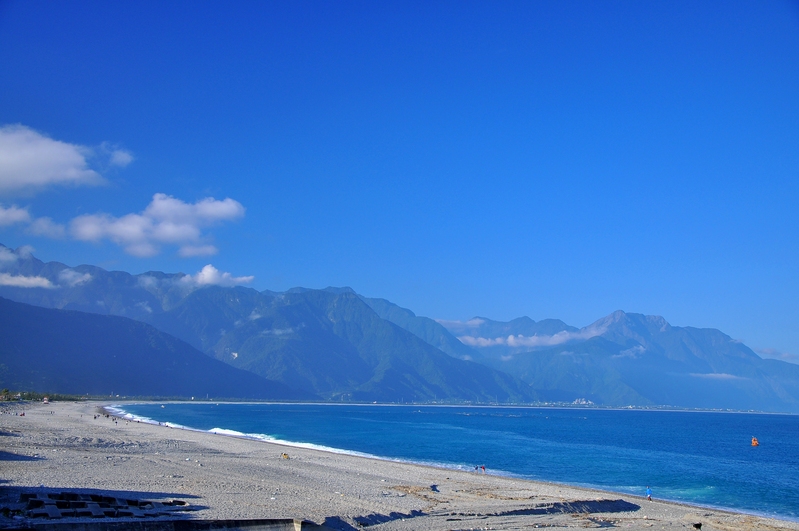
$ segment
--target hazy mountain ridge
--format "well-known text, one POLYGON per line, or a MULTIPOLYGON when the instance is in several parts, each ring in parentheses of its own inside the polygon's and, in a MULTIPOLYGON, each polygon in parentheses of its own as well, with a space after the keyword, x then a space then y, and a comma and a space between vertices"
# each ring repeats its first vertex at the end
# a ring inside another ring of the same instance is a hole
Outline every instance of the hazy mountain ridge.
POLYGON ((329 288, 325 290, 298 288, 283 293, 263 292, 241 287, 198 286, 191 283, 191 277, 181 274, 148 273, 137 275, 84 266, 73 268, 54 263, 47 264, 17 254, 13 261, 6 260, 4 270, 10 274, 43 277, 53 285, 48 288, 0 286, 0 295, 53 308, 73 308, 95 313, 125 315, 148 323, 231 365, 325 398, 394 401, 411 400, 534 401, 536 393, 518 379, 492 369, 452 358, 403 329, 381 318, 349 288, 329 288), (90 275, 72 286, 65 286, 60 279, 63 270, 90 275))
POLYGON ((457 339, 443 326, 435 320, 425 317, 417 316, 410 310, 403 308, 384 299, 359 297, 381 317, 409 331, 429 344, 454 357, 466 360, 478 360, 481 356, 479 352, 469 347, 457 339))
POLYGON ((605 405, 647 405, 799 411, 799 366, 758 357, 752 350, 717 330, 671 326, 664 318, 616 311, 581 329, 552 318, 536 322, 524 316, 505 323, 480 317, 464 322, 431 320, 383 299, 363 297, 348 287, 317 290, 296 287, 283 293, 242 287, 198 286, 188 275, 153 272, 135 275, 88 266, 68 267, 57 262, 43 263, 31 256, 0 247, 0 273, 38 277, 51 284, 47 287, 0 286, 0 295, 38 305, 126 316, 147 322, 228 364, 328 399, 396 401, 446 399, 478 401, 570 401, 583 398, 605 405))
MULTIPOLYGON (((566 329, 550 335, 522 335, 517 320, 506 324, 504 328, 492 323, 491 331, 501 330, 509 336, 460 338, 482 346, 475 347, 485 353, 482 359, 487 365, 516 375, 531 385, 544 399, 557 400, 588 399, 597 403, 612 405, 667 405, 683 407, 799 410, 799 366, 784 363, 774 364, 762 359, 745 345, 714 329, 672 326, 662 317, 616 311, 581 329, 566 329)), ((524 322, 527 331, 534 330, 529 322, 524 322)), ((480 323, 470 328, 479 330, 480 323)))
MULTIPOLYGON (((297 290, 269 298, 270 302, 250 312, 240 312, 240 316, 208 351, 220 360, 263 376, 285 382, 330 398, 361 400, 428 400, 438 398, 485 401, 501 397, 505 400, 531 400, 536 396, 521 382, 501 373, 454 359, 441 352, 410 333, 380 318, 355 293, 320 290, 297 290)), ((191 301, 211 293, 211 289, 195 292, 181 305, 197 307, 191 301)))
POLYGON ((51 393, 103 395, 191 397, 270 399, 312 399, 312 394, 294 390, 284 385, 229 366, 212 359, 183 342, 148 325, 128 318, 38 307, 0 298, 0 375, 2 387, 20 390, 34 390, 51 393))

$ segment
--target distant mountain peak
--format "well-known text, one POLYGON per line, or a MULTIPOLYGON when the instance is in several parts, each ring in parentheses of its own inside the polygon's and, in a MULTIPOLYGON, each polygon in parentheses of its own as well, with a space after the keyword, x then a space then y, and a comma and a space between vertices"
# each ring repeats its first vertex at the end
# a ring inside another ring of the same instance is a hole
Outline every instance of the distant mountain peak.
POLYGON ((596 321, 584 329, 601 330, 618 330, 625 327, 632 329, 641 325, 651 332, 657 331, 661 332, 665 332, 671 329, 671 325, 666 321, 664 317, 656 315, 648 315, 636 313, 628 313, 621 310, 616 310, 610 314, 596 321))
POLYGON ((339 294, 356 294, 355 290, 350 287, 346 286, 342 287, 338 287, 328 286, 322 290, 330 293, 339 294))

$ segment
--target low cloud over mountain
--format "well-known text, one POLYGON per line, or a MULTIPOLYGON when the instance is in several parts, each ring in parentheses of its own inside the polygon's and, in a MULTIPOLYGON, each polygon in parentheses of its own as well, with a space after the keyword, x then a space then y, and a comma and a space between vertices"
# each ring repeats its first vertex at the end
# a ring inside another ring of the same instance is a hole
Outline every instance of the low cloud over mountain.
POLYGON ((87 265, 69 267, 58 262, 42 263, 27 249, 11 250, 0 245, 0 296, 38 306, 128 317, 150 324, 160 331, 180 339, 218 361, 324 399, 373 401, 454 400, 477 402, 589 401, 596 404, 746 409, 799 412, 799 365, 760 357, 748 347, 717 330, 672 326, 662 317, 616 311, 581 329, 555 319, 537 321, 524 317, 505 322, 479 317, 464 322, 434 321, 382 299, 361 297, 350 288, 294 289, 281 293, 255 290, 238 285, 252 279, 218 271, 209 265, 192 275, 151 272, 135 276, 87 265))

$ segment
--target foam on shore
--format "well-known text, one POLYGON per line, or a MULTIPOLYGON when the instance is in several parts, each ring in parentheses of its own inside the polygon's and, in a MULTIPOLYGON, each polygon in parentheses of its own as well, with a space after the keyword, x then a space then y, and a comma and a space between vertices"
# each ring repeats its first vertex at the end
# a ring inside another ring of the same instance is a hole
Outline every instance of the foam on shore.
MULTIPOLYGON (((648 502, 641 497, 454 469, 422 466, 302 445, 294 446, 289 460, 281 457, 287 445, 282 442, 221 429, 216 433, 185 428, 169 429, 150 419, 123 417, 135 422, 112 422, 96 415, 96 403, 59 403, 26 407, 27 416, 0 415, 0 445, 11 458, 3 461, 2 505, 17 501, 21 492, 71 489, 86 493, 101 493, 128 499, 184 499, 196 509, 191 518, 212 519, 303 518, 340 530, 368 526, 376 531, 444 530, 477 528, 528 529, 535 526, 556 529, 608 526, 642 529, 651 527, 674 531, 682 531, 692 523, 703 522, 709 528, 799 531, 797 523, 659 501, 648 502)), ((125 408, 118 403, 112 413, 117 415, 125 408)))
MULTIPOLYGON (((171 422, 159 421, 143 416, 133 414, 126 410, 121 403, 103 408, 111 414, 130 420, 179 429, 275 444, 291 448, 297 448, 396 463, 422 466, 474 474, 476 470, 473 465, 445 463, 419 459, 403 459, 372 454, 306 442, 281 439, 267 434, 257 433, 247 433, 220 427, 204 430, 171 422)), ((640 497, 640 486, 616 486, 596 485, 584 483, 555 483, 542 478, 531 477, 496 468, 492 468, 483 474, 526 481, 542 482, 550 485, 606 492, 620 495, 640 497)), ((787 516, 742 509, 736 509, 705 503, 687 501, 679 498, 678 489, 669 489, 661 487, 658 492, 658 500, 702 509, 728 511, 766 518, 778 518, 788 521, 799 522, 799 520, 787 516), (668 492, 677 493, 676 497, 670 497, 668 492)))
MULTIPOLYGON (((216 427, 209 430, 204 430, 166 421, 158 421, 148 417, 136 415, 126 411, 121 404, 103 407, 109 414, 135 422, 139 422, 185 430, 200 432, 264 442, 290 447, 319 451, 398 463, 402 463, 468 472, 473 469, 466 465, 456 465, 431 461, 401 459, 382 456, 307 442, 293 441, 277 438, 270 435, 258 433, 245 433, 225 428, 216 427)), ((523 477, 501 470, 493 470, 489 473, 496 475, 524 479, 523 477)))

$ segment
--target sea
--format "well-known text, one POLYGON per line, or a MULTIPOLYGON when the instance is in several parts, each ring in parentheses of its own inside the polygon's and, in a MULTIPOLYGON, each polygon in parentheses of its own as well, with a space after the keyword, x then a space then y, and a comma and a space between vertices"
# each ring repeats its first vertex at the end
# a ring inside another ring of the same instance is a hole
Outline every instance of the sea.
POLYGON ((799 522, 799 415, 690 411, 481 406, 206 403, 151 403, 114 406, 118 412, 143 421, 167 423, 172 426, 278 442, 296 446, 469 471, 485 466, 487 473, 643 496, 648 485, 656 498, 799 522), (752 437, 757 437, 760 446, 751 446, 752 437))

